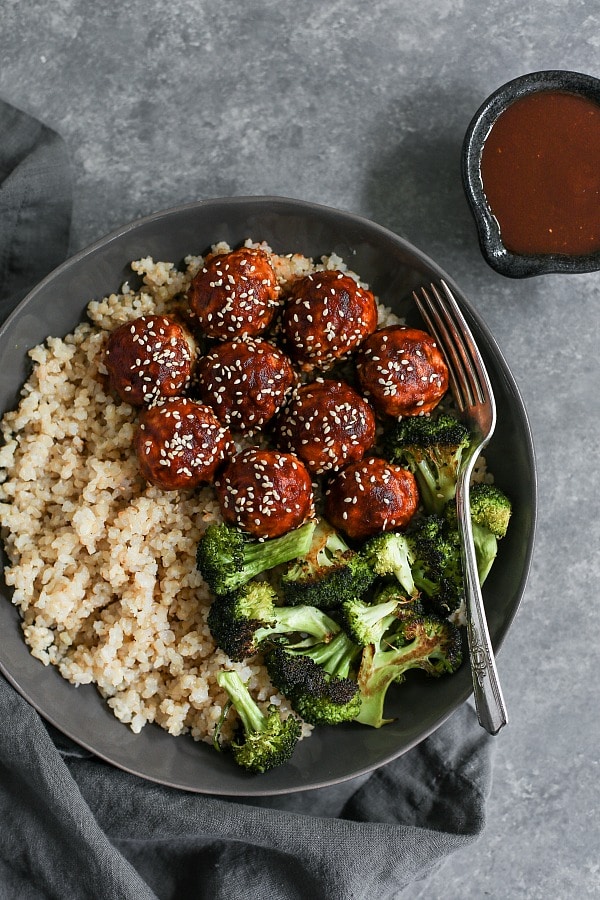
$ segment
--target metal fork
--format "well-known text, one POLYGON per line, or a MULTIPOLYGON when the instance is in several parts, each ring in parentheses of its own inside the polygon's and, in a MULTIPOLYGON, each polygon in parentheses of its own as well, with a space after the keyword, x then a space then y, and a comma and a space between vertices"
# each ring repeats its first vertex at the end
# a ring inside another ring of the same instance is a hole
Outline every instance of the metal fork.
POLYGON ((470 515, 470 483, 475 462, 492 435, 496 424, 496 409, 492 388, 485 366, 470 329, 448 285, 442 280, 438 285, 434 284, 413 293, 414 300, 430 332, 443 352, 448 366, 450 387, 457 406, 471 430, 472 440, 462 458, 457 480, 456 501, 459 532, 462 544, 467 631, 476 708, 480 724, 491 734, 496 734, 509 721, 498 677, 493 650, 489 634, 478 574, 470 515))

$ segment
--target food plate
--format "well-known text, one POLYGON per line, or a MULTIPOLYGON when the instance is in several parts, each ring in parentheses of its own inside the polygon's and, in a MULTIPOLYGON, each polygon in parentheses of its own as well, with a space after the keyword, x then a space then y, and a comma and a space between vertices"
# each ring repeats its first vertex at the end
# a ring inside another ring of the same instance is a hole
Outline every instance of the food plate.
MULTIPOLYGON (((488 365, 498 405, 498 427, 485 456, 499 486, 511 496, 515 510, 497 562, 485 584, 484 595, 493 643, 497 650, 506 635, 523 594, 531 558, 536 510, 536 485, 534 455, 528 421, 517 386, 492 336, 448 275, 423 253, 386 229, 350 213, 292 199, 243 197, 203 201, 160 212, 121 228, 73 257, 43 280, 21 303, 0 330, 0 409, 4 412, 17 404, 20 387, 30 372, 27 351, 50 336, 68 334, 85 316, 87 302, 117 290, 131 276, 130 261, 143 257, 180 262, 189 253, 202 253, 218 240, 234 246, 249 238, 268 242, 277 253, 298 252, 314 258, 335 252, 366 281, 380 300, 399 314, 418 322, 410 297, 414 287, 444 277, 457 296, 488 365)), ((137 735, 115 718, 92 684, 74 688, 52 667, 45 667, 31 656, 22 636, 17 611, 10 602, 10 592, 4 584, 0 588, 0 668, 17 690, 56 728, 109 763, 150 780, 194 792, 228 796, 274 795, 326 786, 366 773, 405 753, 440 726, 473 691, 468 663, 451 678, 436 680, 414 678, 389 695, 387 709, 396 721, 377 730, 355 724, 316 729, 312 736, 298 745, 291 762, 262 776, 251 776, 236 767, 228 757, 187 736, 173 737, 155 725, 148 725, 137 735)))

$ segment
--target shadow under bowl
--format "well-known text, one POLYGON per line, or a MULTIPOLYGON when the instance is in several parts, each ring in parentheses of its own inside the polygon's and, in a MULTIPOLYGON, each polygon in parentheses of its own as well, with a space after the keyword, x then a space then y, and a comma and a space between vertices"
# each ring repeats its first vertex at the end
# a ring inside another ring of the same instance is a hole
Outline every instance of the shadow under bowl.
POLYGON ((513 251, 505 246, 498 221, 493 212, 485 192, 481 168, 485 143, 498 119, 515 101, 540 92, 556 92, 576 95, 600 105, 600 80, 585 74, 564 70, 548 70, 522 75, 501 86, 487 98, 471 120, 464 139, 461 159, 463 187, 476 224, 481 251, 488 264, 502 275, 514 278, 522 278, 553 273, 576 274, 600 270, 600 251, 584 254, 545 252, 526 253, 513 251))

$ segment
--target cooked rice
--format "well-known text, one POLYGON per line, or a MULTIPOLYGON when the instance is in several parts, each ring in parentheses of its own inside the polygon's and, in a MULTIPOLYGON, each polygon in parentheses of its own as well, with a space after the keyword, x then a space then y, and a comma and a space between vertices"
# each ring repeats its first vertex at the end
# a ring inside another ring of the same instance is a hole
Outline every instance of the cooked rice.
MULTIPOLYGON (((106 332, 139 315, 173 312, 203 260, 197 256, 187 258, 184 272, 171 263, 142 259, 131 265, 143 283, 138 290, 124 284, 120 292, 88 304, 89 320, 63 339, 52 337, 29 352, 34 365, 17 410, 6 413, 2 421, 4 444, 0 449, 0 529, 10 562, 3 574, 21 614, 24 635, 33 655, 45 665, 53 664, 74 685, 94 683, 118 719, 138 733, 147 722, 155 722, 173 735, 188 733, 197 740, 210 741, 227 697, 216 683, 217 672, 224 667, 236 668, 258 701, 272 702, 289 711, 288 702, 275 691, 258 656, 244 663, 233 663, 214 645, 206 620, 210 602, 208 589, 195 568, 196 545, 207 524, 221 520, 212 489, 164 493, 141 479, 132 445, 137 413, 130 405, 116 400, 104 388, 101 358, 106 332)), ((317 268, 345 268, 342 260, 333 255, 317 263, 298 255, 272 257, 281 284, 317 268)), ((381 324, 396 320, 385 308, 380 309, 381 324)), ((223 253, 230 247, 219 243, 212 250, 223 253)), ((231 736, 226 723, 223 738, 231 736)))

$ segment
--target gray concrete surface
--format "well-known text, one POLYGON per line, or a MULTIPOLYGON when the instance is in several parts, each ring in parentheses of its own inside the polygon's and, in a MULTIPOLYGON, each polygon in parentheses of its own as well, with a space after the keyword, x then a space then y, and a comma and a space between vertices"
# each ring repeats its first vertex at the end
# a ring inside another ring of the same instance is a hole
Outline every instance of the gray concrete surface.
POLYGON ((122 0, 117 4, 87 0, 2 0, 0 7, 0 95, 62 133, 70 149, 75 181, 73 251, 139 215, 194 199, 238 194, 277 194, 317 201, 361 213, 405 236, 438 260, 463 288, 491 328, 515 374, 530 415, 539 466, 540 512, 536 552, 525 600, 500 655, 499 666, 512 723, 496 740, 494 781, 486 833, 472 850, 450 861, 418 894, 429 898, 579 898, 600 896, 598 634, 600 479, 598 472, 600 273, 512 281, 495 274, 481 258, 459 176, 459 147, 471 116, 489 92, 512 77, 537 69, 566 68, 600 76, 600 11, 596 0, 508 0, 490 4, 476 0, 343 0, 253 0, 225 3, 188 0, 122 0))

